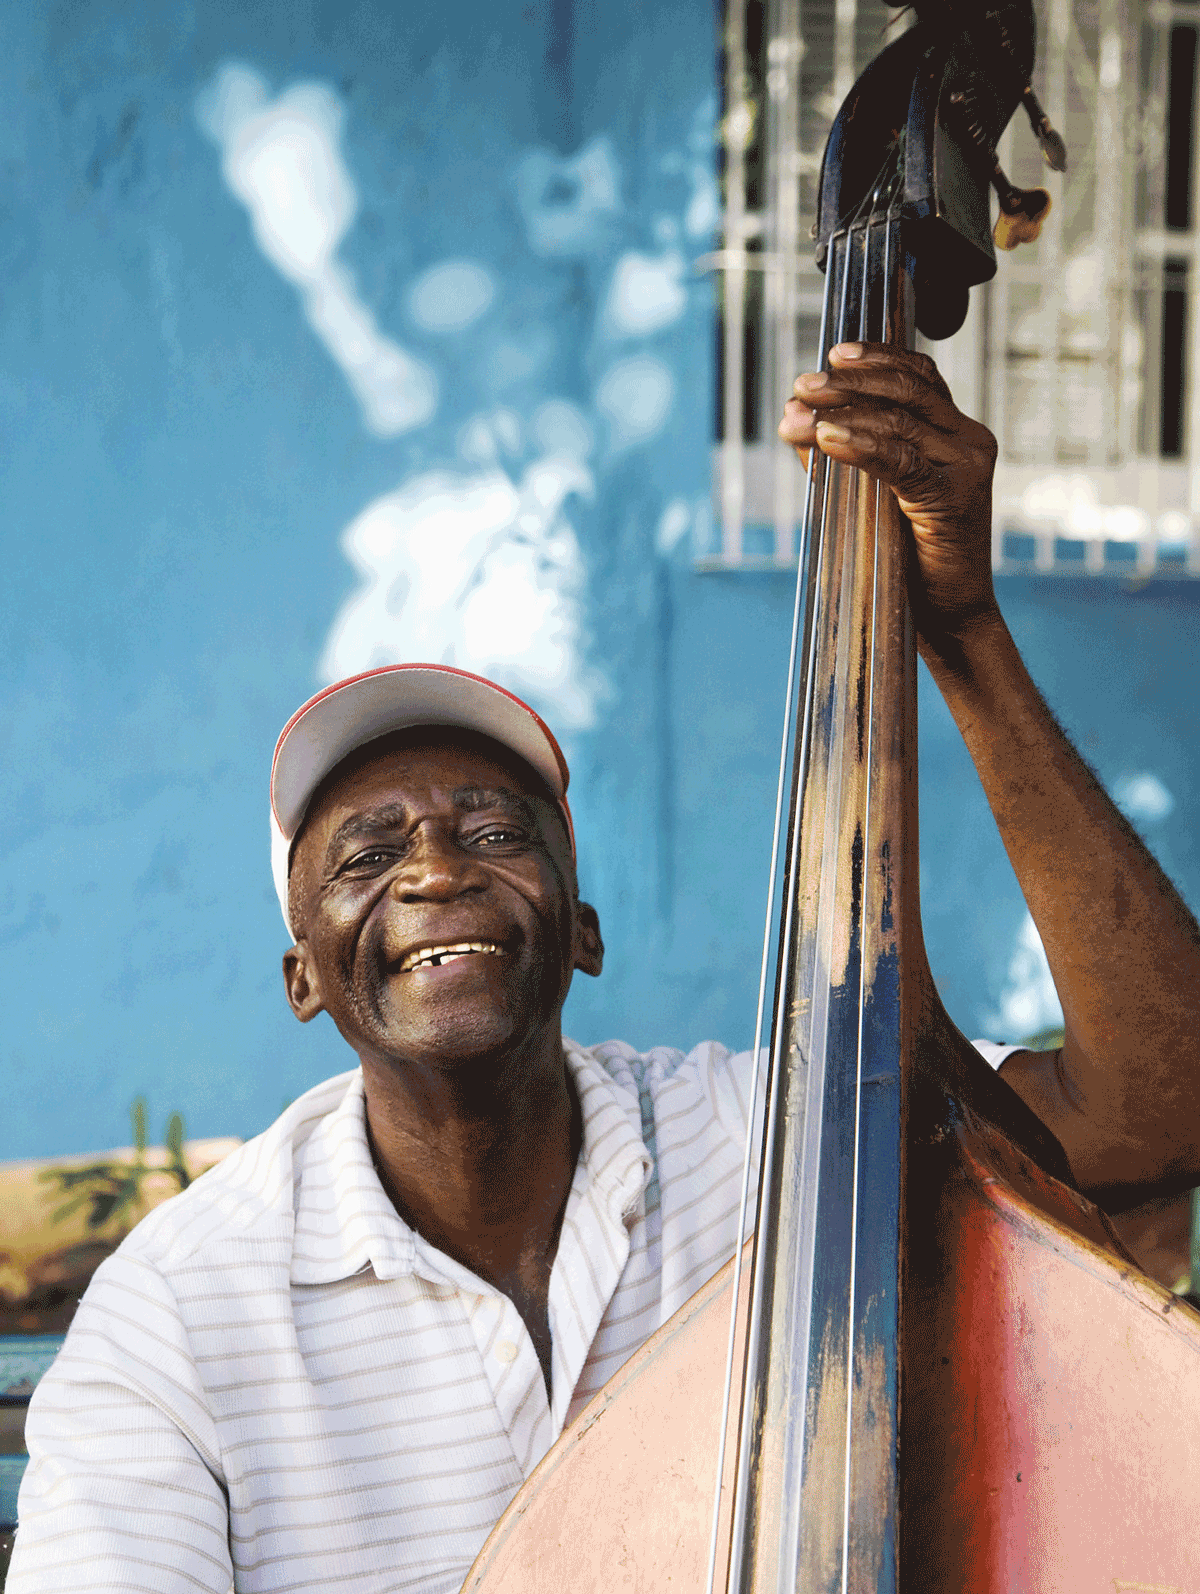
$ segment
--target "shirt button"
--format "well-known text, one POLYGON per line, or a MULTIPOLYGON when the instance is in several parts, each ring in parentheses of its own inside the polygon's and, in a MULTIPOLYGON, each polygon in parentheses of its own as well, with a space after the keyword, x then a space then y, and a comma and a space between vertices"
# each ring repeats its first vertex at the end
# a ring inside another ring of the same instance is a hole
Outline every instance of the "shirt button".
POLYGON ((513 1341, 506 1339, 499 1342, 495 1349, 496 1358, 502 1363, 509 1364, 514 1363, 519 1354, 518 1347, 513 1341))

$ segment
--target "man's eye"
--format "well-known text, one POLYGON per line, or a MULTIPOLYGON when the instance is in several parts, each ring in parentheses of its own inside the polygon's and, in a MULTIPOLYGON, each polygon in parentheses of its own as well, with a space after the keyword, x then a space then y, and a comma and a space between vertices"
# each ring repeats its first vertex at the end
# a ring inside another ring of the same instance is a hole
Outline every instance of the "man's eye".
POLYGON ((522 841, 523 837, 521 832, 513 827, 501 826, 493 826, 473 834, 470 839, 473 845, 493 846, 522 841))
POLYGON ((359 853, 345 863, 342 872, 365 873, 374 873, 386 867, 393 861, 395 854, 392 850, 381 848, 370 848, 359 853))

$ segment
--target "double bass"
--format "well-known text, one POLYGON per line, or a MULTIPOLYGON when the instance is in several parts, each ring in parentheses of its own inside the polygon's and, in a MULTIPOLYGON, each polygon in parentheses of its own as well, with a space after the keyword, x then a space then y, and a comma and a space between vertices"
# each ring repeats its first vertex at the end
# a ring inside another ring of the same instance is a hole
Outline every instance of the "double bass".
MULTIPOLYGON (((469 1594, 793 1594, 1076 1594, 1200 1594, 1200 1536, 1192 1522, 1200 1472, 1200 1315, 1140 1272, 1104 1214, 1077 1190, 1060 1144, 953 1026, 935 992, 924 949, 918 903, 915 637, 906 588, 909 531, 890 490, 814 451, 804 511, 755 1059, 766 1056, 761 1130, 748 1157, 743 1206, 756 1190, 753 1239, 618 1372, 546 1456, 495 1527, 463 1586, 469 1594)), ((820 356, 847 339, 900 343, 949 335, 963 322, 970 288, 995 273, 989 190, 998 194, 996 241, 1007 247, 1037 232, 1049 197, 1012 188, 995 157, 1000 134, 1022 102, 1052 166, 1066 155, 1030 90, 1035 31, 1031 0, 915 0, 915 22, 863 72, 834 122, 824 157, 815 237, 825 283, 820 356)))

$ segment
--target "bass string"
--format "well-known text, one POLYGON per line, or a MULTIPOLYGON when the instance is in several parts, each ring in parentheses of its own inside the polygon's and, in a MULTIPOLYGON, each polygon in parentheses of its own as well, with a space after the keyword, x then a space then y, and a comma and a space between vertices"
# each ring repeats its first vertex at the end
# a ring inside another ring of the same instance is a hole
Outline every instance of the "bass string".
MULTIPOLYGON (((850 1233, 848 1332, 845 1350, 845 1415, 841 1586, 844 1592, 850 1588, 851 1509, 855 1388, 854 1371, 856 1340, 860 1167, 862 1130, 863 1034, 868 975, 867 921, 872 834, 872 766, 874 746, 874 691, 876 671, 880 554, 880 506, 884 489, 877 478, 870 484, 875 489, 871 553, 872 563, 870 615, 865 637, 869 663, 865 710, 867 730, 864 763, 866 778, 863 823, 864 878, 860 901, 858 1024, 855 1064, 852 1193, 850 1233)), ((897 223, 891 203, 884 212, 881 285, 881 315, 877 341, 888 343, 891 300, 892 249, 897 223)), ((871 246, 869 221, 864 255, 865 277, 860 335, 865 339, 870 336, 869 319, 871 246)))
MULTIPOLYGON (((723 1478, 735 1356, 738 1308, 754 1143, 753 1127, 762 1065, 762 1039, 784 803, 789 763, 787 754, 793 731, 795 684, 805 592, 805 571, 815 499, 815 458, 810 456, 802 519, 787 675, 761 962, 748 1099, 748 1118, 741 1184, 730 1315, 706 1585, 706 1594, 714 1594, 723 1478)), ((835 272, 831 258, 823 292, 819 347, 824 360, 835 272)))
MULTIPOLYGON (((729 1327, 705 1594, 714 1594, 729 1414, 731 1405, 738 1309, 754 1147, 753 1129, 763 1057, 762 1041, 785 794, 789 767, 793 774, 787 853, 787 895, 778 965, 786 970, 791 948, 793 912, 799 860, 800 786, 808 752, 819 600, 825 550, 831 481, 828 459, 814 448, 809 459, 799 550, 765 920, 748 1102, 747 1136, 740 1196, 729 1327), (798 712, 796 681, 802 638, 808 667, 804 673, 806 690, 803 714, 798 712), (790 762, 787 751, 797 735, 801 742, 790 762)), ((828 365, 828 349, 845 339, 851 259, 851 225, 831 239, 822 307, 819 347, 823 367, 828 365), (830 337, 830 320, 836 291, 836 335, 830 337), (840 284, 837 262, 841 258, 840 284)), ((767 1182, 770 1140, 768 1112, 760 1145, 757 1205, 759 1216, 767 1182)), ((777 1083, 782 1016, 778 1014, 767 1058, 767 1090, 777 1083)), ((751 1341, 759 1325, 748 1322, 741 1377, 743 1407, 751 1341)), ((743 1496, 735 1476, 735 1500, 743 1496)), ((735 1522, 730 1547, 732 1553, 738 1526, 735 1522)))
MULTIPOLYGON (((793 764, 793 804, 789 842, 788 892, 780 951, 781 987, 792 964, 794 935, 798 927, 796 903, 801 855, 801 832, 804 820, 804 794, 815 722, 818 681, 817 657, 828 621, 821 612, 832 523, 836 520, 830 509, 841 497, 840 483, 845 466, 814 449, 812 457, 821 476, 821 507, 816 522, 816 540, 811 561, 803 675, 805 693, 799 732, 799 748, 793 764)), ((778 1001, 772 1040, 771 1060, 774 1076, 765 1135, 765 1147, 759 1196, 759 1222, 770 1180, 775 1140, 773 1128, 780 1111, 785 1081, 783 1070, 774 1066, 783 1056, 788 1015, 784 1001, 778 1001)), ((829 346, 843 343, 851 332, 851 296, 855 259, 855 229, 869 200, 869 195, 833 243, 839 243, 842 261, 836 329, 829 346)), ((801 1340, 794 1349, 800 1365, 807 1366, 810 1350, 808 1312, 800 1312, 801 1340)), ((762 1332, 756 1317, 762 1297, 754 1292, 747 1334, 748 1361, 752 1336, 762 1332)), ((798 1521, 793 1521, 785 1531, 794 1546, 798 1541, 798 1521)), ((801 1510, 798 1492, 793 1501, 794 1512, 801 1510)), ((861 316, 861 304, 853 313, 856 324, 861 316)), ((837 603, 836 592, 830 591, 830 601, 837 603)), ((745 1444, 740 1459, 746 1461, 745 1444)), ((826 367, 829 352, 823 351, 826 367)))

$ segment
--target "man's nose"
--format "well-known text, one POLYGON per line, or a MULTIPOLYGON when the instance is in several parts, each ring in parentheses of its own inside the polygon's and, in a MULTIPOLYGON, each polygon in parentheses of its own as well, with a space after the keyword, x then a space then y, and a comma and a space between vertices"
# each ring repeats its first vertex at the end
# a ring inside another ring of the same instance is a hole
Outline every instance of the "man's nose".
POLYGON ((400 901, 447 900, 465 892, 482 889, 486 884, 486 874, 479 862, 442 826, 433 821, 424 821, 416 829, 402 867, 396 874, 392 889, 400 901))

